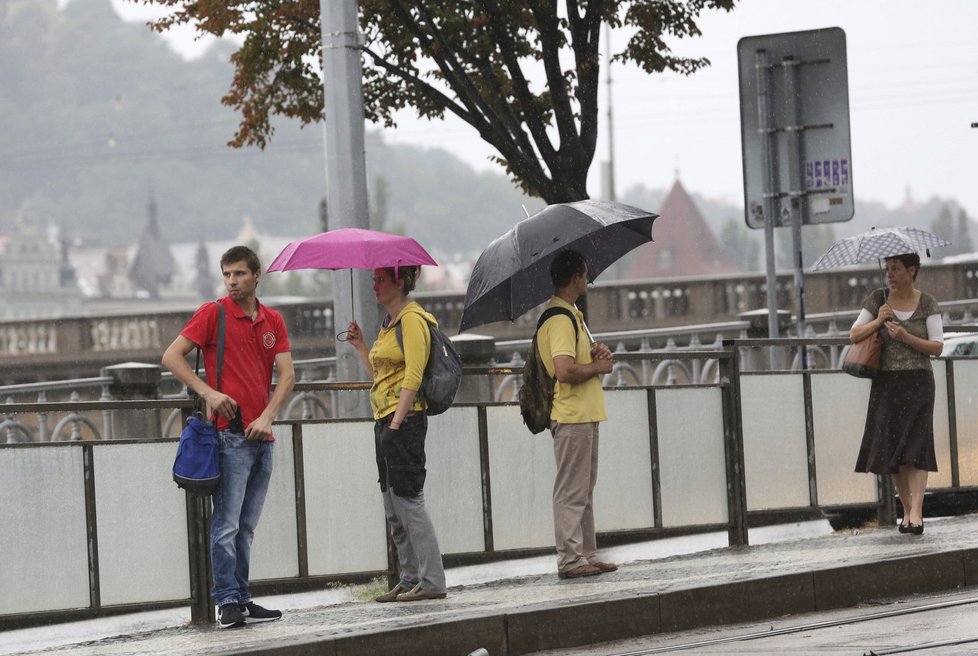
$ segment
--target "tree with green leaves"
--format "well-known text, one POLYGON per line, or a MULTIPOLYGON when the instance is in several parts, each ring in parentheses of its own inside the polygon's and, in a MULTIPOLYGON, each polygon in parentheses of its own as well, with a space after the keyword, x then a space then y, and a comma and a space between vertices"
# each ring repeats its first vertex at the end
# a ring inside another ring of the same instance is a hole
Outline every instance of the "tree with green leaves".
POLYGON ((953 239, 954 231, 954 222, 951 209, 947 204, 942 204, 938 214, 931 222, 931 231, 941 238, 952 242, 951 246, 943 250, 946 255, 955 254, 953 239))
POLYGON ((974 251, 973 241, 970 234, 971 224, 972 223, 964 209, 959 209, 957 228, 955 234, 954 243, 957 247, 957 252, 962 254, 965 253, 970 253, 974 251))
MULTIPOLYGON (((362 34, 364 106, 368 120, 394 127, 396 111, 411 106, 420 117, 438 120, 450 112, 473 127, 498 153, 494 158, 525 191, 550 203, 587 199, 586 176, 595 155, 598 130, 598 101, 602 24, 625 30, 631 36, 623 48, 613 54, 613 61, 635 64, 650 74, 669 71, 689 75, 709 64, 708 59, 676 56, 666 40, 700 35, 697 20, 704 9, 732 10, 734 0, 544 0, 358 0, 362 34)), ((239 111, 241 120, 231 145, 264 147, 273 134, 271 119, 275 114, 297 119, 304 125, 318 121, 323 114, 322 55, 318 0, 131 0, 172 9, 173 13, 151 25, 160 32, 187 23, 203 34, 244 36, 244 44, 230 57, 236 71, 223 103, 239 111)))
POLYGON ((946 204, 942 204, 938 215, 931 223, 931 229, 935 234, 952 243, 948 247, 940 249, 940 255, 955 255, 973 252, 974 248, 970 233, 970 226, 971 222, 966 213, 963 209, 959 209, 957 220, 954 219, 952 208, 946 204))
MULTIPOLYGON (((834 224, 829 223, 811 224, 802 226, 802 259, 805 267, 809 266, 821 255, 830 248, 836 240, 834 224)), ((795 268, 793 235, 790 226, 785 226, 775 231, 776 258, 777 266, 784 269, 791 269, 795 268)))
POLYGON ((744 224, 743 219, 730 218, 724 223, 721 230, 720 240, 728 255, 743 271, 750 272, 762 270, 760 256, 762 245, 760 241, 754 237, 744 224))

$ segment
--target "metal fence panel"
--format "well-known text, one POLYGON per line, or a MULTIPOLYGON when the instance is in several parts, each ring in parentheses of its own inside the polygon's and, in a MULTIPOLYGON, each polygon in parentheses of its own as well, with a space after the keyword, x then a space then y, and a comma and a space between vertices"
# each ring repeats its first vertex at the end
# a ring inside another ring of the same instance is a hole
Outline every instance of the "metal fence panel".
POLYGON ((88 608, 90 604, 82 449, 78 447, 0 449, 0 579, 0 614, 23 613, 66 608, 88 608))
POLYGON ((863 433, 869 397, 870 381, 839 373, 812 376, 812 405, 818 501, 820 505, 832 505, 875 502, 877 497, 875 476, 853 472, 863 433))
POLYGON ((727 522, 728 518, 727 501, 727 487, 723 438, 723 412, 720 388, 690 388, 674 390, 656 388, 656 413, 660 472, 663 526, 672 527, 727 522))
POLYGON ((978 485, 978 359, 961 359, 954 362, 955 405, 960 483, 963 487, 978 485))
POLYGON ((188 538, 185 493, 174 485, 168 464, 172 462, 176 448, 173 443, 138 443, 116 444, 107 442, 95 444, 93 450, 101 603, 105 605, 186 599, 190 597, 188 538))
POLYGON ((425 485, 425 502, 434 525, 442 553, 457 553, 480 552, 485 549, 478 415, 478 409, 474 407, 450 408, 446 413, 430 418, 426 442, 427 474, 425 485))
POLYGON ((553 545, 552 490, 555 473, 552 438, 548 430, 533 436, 523 424, 518 405, 487 407, 494 549, 498 551, 511 549, 547 547, 553 545))
POLYGON ((741 378, 741 400, 745 457, 745 468, 748 510, 761 510, 810 506, 807 445, 805 426, 803 379, 798 374, 777 375, 746 375, 741 378))
POLYGON ((952 487, 950 444, 950 431, 948 411, 948 395, 946 371, 946 362, 939 359, 931 359, 935 381, 934 430, 934 442, 938 466, 938 472, 930 474, 926 485, 930 488, 952 487))
POLYGON ((302 425, 309 571, 310 575, 323 575, 385 570, 387 566, 386 528, 382 500, 378 489, 372 422, 367 420, 323 424, 306 424, 302 425))
POLYGON ((594 494, 595 522, 598 531, 649 528, 654 527, 654 518, 648 402, 648 393, 644 390, 611 390, 605 393, 608 421, 600 424, 598 476, 594 494))
POLYGON ((261 517, 255 535, 252 552, 251 571, 252 580, 294 577, 299 575, 293 448, 293 439, 290 426, 276 426, 273 456, 273 472, 261 517))

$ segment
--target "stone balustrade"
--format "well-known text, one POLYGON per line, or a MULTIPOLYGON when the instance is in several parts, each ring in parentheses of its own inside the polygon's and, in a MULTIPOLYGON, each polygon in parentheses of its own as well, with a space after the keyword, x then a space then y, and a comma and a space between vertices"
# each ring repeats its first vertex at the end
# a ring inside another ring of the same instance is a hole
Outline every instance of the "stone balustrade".
MULTIPOLYGON (((0 384, 27 383, 54 379, 93 376, 103 367, 127 361, 157 363, 165 347, 182 328, 196 307, 179 310, 45 319, 0 321, 0 384)), ((596 284, 587 296, 589 323, 593 333, 662 329, 736 321, 742 313, 767 307, 765 275, 759 274, 663 279, 596 284)), ((331 301, 323 299, 265 299, 283 314, 289 329, 295 359, 333 356, 336 330, 331 301)), ((854 312, 868 293, 881 284, 877 266, 811 273, 806 275, 806 315, 854 312)), ((947 264, 925 264, 919 285, 941 301, 978 302, 978 261, 947 264)), ((462 315, 464 294, 419 292, 415 295, 448 334, 456 332, 462 315)), ((530 338, 539 312, 531 311, 513 321, 480 326, 471 332, 501 340, 518 340, 530 338)), ((777 276, 778 307, 793 313, 795 290, 790 272, 777 276)))

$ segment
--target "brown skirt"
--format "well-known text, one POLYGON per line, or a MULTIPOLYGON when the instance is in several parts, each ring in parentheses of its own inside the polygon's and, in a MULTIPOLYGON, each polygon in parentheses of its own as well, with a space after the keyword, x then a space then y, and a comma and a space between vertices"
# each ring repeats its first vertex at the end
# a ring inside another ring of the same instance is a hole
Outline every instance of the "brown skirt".
POLYGON ((933 415, 935 399, 935 385, 932 371, 918 369, 902 371, 881 371, 872 383, 871 391, 864 433, 855 468, 855 472, 869 472, 877 474, 897 474, 901 465, 908 465, 921 470, 937 472, 933 430, 933 415))

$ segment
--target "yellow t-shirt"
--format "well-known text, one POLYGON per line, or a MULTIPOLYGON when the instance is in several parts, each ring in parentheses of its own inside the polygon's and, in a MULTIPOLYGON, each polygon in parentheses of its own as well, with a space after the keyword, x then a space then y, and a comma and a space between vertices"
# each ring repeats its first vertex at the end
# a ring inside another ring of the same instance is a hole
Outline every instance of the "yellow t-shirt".
MULTIPOLYGON (((402 388, 417 391, 420 387, 423 373, 430 351, 430 334, 427 321, 437 325, 433 316, 423 310, 419 304, 413 301, 402 309, 389 326, 382 328, 369 353, 369 358, 374 374, 370 397, 374 418, 380 419, 395 411, 402 388), (401 323, 404 346, 403 351, 397 341, 395 325, 401 323)), ((425 409, 420 398, 416 398, 409 411, 415 412, 425 409)))
MULTIPOLYGON (((578 323, 577 342, 574 341, 574 329, 566 315, 559 315, 549 318, 541 327, 537 337, 537 346, 539 355, 548 373, 554 375, 553 357, 557 355, 572 356, 579 365, 592 363, 591 348, 587 332, 584 327, 583 314, 576 308, 554 295, 546 308, 562 307, 572 311, 578 323)), ((595 376, 582 383, 574 384, 556 383, 551 416, 552 420, 566 424, 598 422, 607 420, 606 410, 600 376, 595 376)))

